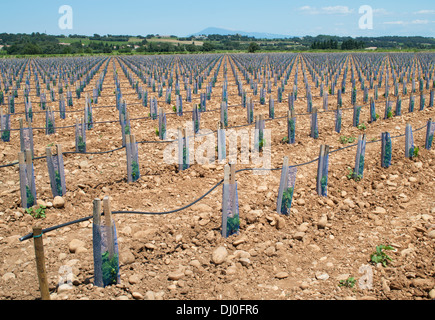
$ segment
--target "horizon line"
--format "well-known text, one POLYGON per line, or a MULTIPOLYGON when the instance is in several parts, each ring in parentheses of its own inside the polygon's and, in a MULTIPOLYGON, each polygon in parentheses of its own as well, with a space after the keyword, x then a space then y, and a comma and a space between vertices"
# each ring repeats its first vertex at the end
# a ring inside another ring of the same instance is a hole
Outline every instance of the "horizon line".
MULTIPOLYGON (((99 33, 87 34, 74 33, 64 34, 57 34, 44 32, 34 31, 32 32, 0 32, 0 34, 14 34, 18 35, 21 34, 23 35, 40 34, 59 37, 60 36, 65 37, 74 36, 78 36, 93 37, 94 35, 105 36, 113 36, 136 37, 143 37, 145 38, 150 35, 164 37, 171 37, 184 38, 200 36, 204 35, 206 36, 210 35, 233 36, 238 35, 245 36, 256 39, 260 40, 265 38, 258 38, 254 36, 244 35, 239 33, 233 34, 222 34, 216 33, 206 34, 202 34, 199 32, 183 36, 171 34, 167 34, 151 33, 146 35, 136 34, 138 35, 128 34, 113 34, 109 33, 105 34, 97 34, 99 33)), ((360 35, 356 36, 348 35, 320 34, 315 35, 289 35, 280 35, 283 37, 277 38, 267 38, 269 40, 280 39, 313 37, 313 38, 321 36, 333 37, 342 38, 371 38, 394 37, 400 37, 404 38, 417 37, 435 39, 435 36, 409 35, 373 35, 369 36, 369 35, 364 36, 360 35)), ((273 35, 279 35, 279 34, 264 32, 251 32, 239 31, 246 33, 261 33, 273 35)))

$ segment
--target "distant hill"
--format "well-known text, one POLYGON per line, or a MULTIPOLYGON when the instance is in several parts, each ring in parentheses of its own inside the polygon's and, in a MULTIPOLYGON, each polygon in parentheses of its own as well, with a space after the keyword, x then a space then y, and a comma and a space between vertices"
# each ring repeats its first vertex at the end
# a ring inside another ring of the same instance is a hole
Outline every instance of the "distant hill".
POLYGON ((292 37, 288 35, 276 34, 265 33, 255 32, 251 32, 232 30, 221 28, 213 27, 209 27, 199 32, 193 34, 190 36, 195 36, 206 35, 206 36, 214 34, 223 35, 234 35, 238 34, 243 36, 254 37, 258 39, 277 39, 290 38, 292 37))

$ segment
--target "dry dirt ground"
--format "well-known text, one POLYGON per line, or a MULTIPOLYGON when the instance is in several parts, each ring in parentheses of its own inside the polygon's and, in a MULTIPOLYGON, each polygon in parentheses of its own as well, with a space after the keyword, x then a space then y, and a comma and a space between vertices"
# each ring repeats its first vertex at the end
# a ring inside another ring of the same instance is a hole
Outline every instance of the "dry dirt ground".
MULTIPOLYGON (((356 146, 330 154, 329 162, 328 197, 317 196, 315 185, 317 162, 298 167, 294 198, 290 216, 276 215, 276 202, 281 170, 273 170, 262 176, 248 170, 237 174, 241 226, 239 234, 226 238, 221 237, 222 184, 194 205, 176 213, 162 215, 114 214, 120 256, 120 283, 104 288, 93 286, 92 219, 44 233, 43 239, 50 294, 52 300, 121 300, 125 299, 186 300, 428 300, 434 298, 435 204, 435 152, 424 149, 425 133, 424 129, 414 132, 415 144, 421 148, 417 158, 407 159, 404 155, 405 137, 393 138, 392 164, 388 169, 380 166, 381 142, 367 144, 364 178, 360 181, 348 180, 348 168, 354 166, 356 146), (395 250, 385 251, 391 259, 386 266, 370 263, 370 257, 379 245, 391 245, 395 250), (72 286, 58 286, 64 283, 63 266, 69 266, 73 275, 72 286), (340 281, 353 277, 357 283, 352 287, 340 286, 340 281), (225 254, 218 262, 215 251, 225 254)), ((0 168, 0 300, 33 300, 40 299, 33 240, 19 241, 37 223, 46 228, 92 215, 93 199, 109 196, 112 210, 129 210, 159 212, 175 209, 191 203, 223 179, 223 165, 215 163, 208 165, 193 164, 188 170, 180 171, 163 161, 163 150, 168 144, 141 143, 138 148, 141 177, 137 182, 127 184, 125 149, 103 154, 64 154, 67 191, 64 208, 47 207, 45 219, 34 219, 20 207, 18 166, 0 168)), ((321 144, 328 144, 332 151, 347 145, 340 143, 340 136, 356 137, 364 132, 369 142, 387 131, 393 136, 404 134, 406 122, 415 130, 425 126, 429 118, 435 118, 433 108, 408 113, 404 104, 404 115, 368 124, 368 106, 364 107, 361 116, 367 128, 363 130, 352 127, 352 110, 344 110, 342 134, 333 131, 334 118, 332 112, 319 114, 319 140, 309 138, 309 116, 299 116, 297 122, 296 145, 281 143, 287 129, 285 118, 266 121, 266 128, 271 130, 271 168, 279 168, 287 155, 291 166, 316 159, 321 144)), ((98 106, 115 106, 112 60, 115 60, 131 119, 147 116, 149 111, 141 105, 120 66, 120 60, 111 59, 98 106)), ((104 151, 121 147, 120 123, 104 123, 87 132, 87 151, 104 151)), ((64 151, 74 151, 74 132, 70 127, 48 136, 41 130, 34 130, 35 156, 44 156, 46 146, 61 144, 64 151)), ((45 158, 34 161, 37 197, 49 206, 53 201, 45 158)), ((132 131, 137 141, 156 140, 157 120, 132 120, 132 131)), ((10 143, 0 143, 0 164, 16 161, 19 150, 19 131, 12 131, 10 143)), ((94 108, 94 121, 118 120, 118 111, 113 108, 94 108)), ((246 124, 246 110, 241 107, 229 108, 229 126, 246 124)), ((216 130, 219 111, 202 113, 201 127, 216 130)), ((297 113, 306 112, 306 98, 299 64, 299 98, 295 104, 297 113)), ((168 114, 168 128, 175 128, 190 120, 191 114, 180 117, 168 114)), ((207 109, 219 109, 221 87, 216 87, 207 109)), ((229 105, 241 104, 235 86, 229 86, 229 105)), ((76 113, 68 113, 66 120, 55 119, 58 126, 75 124, 76 113)), ((275 105, 276 117, 286 116, 287 101, 275 105)), ((44 127, 44 113, 36 114, 34 127, 44 127)), ((268 106, 255 103, 255 114, 267 114, 268 106)), ((66 110, 78 110, 84 107, 84 97, 74 100, 74 107, 66 110)), ((383 115, 384 101, 381 88, 377 113, 383 115)), ((235 84, 234 76, 228 66, 228 84, 235 84)), ((350 106, 349 89, 344 96, 344 107, 350 106)), ((12 118, 12 128, 19 128, 18 115, 12 118)), ((24 106, 19 96, 16 109, 21 112, 24 106)), ((316 97, 313 104, 321 109, 322 99, 316 97)), ((222 84, 223 70, 221 66, 217 86, 222 84)), ((191 110, 193 104, 184 102, 184 110, 191 110)), ((170 113, 173 106, 160 103, 170 113)), ((237 170, 253 166, 237 164, 237 170)), ((330 98, 330 108, 334 107, 335 98, 330 98)), ((360 91, 357 102, 363 103, 360 91)), ((348 58, 349 67, 355 66, 348 58)), ((294 70, 288 84, 293 81, 294 70)))

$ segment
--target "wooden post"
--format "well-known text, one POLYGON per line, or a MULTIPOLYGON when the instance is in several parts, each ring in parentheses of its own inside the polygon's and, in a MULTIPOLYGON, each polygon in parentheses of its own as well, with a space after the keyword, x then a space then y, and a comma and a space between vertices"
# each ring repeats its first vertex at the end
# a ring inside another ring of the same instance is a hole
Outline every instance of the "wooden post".
POLYGON ((101 225, 101 201, 99 198, 95 198, 93 202, 93 223, 98 226, 101 225))
POLYGON ((112 258, 115 252, 114 243, 114 234, 112 216, 110 203, 108 195, 103 198, 103 210, 105 218, 105 225, 108 229, 108 235, 107 242, 108 246, 109 258, 110 260, 112 258))
POLYGON ((234 163, 231 163, 230 166, 230 184, 234 184, 236 182, 235 175, 235 169, 236 167, 234 163))
POLYGON ((33 226, 33 233, 34 245, 36 261, 37 273, 39 282, 39 286, 42 300, 50 300, 50 297, 48 285, 48 280, 46 272, 45 261, 42 234, 42 228, 39 226, 33 226))
POLYGON ((25 150, 25 158, 27 174, 27 178, 29 185, 29 187, 32 191, 33 186, 33 182, 32 184, 33 178, 33 164, 32 155, 30 151, 31 150, 25 150))
POLYGON ((56 184, 54 174, 54 169, 52 159, 52 152, 51 147, 46 147, 46 160, 48 168, 49 176, 50 181, 53 194, 54 197, 55 195, 56 184))

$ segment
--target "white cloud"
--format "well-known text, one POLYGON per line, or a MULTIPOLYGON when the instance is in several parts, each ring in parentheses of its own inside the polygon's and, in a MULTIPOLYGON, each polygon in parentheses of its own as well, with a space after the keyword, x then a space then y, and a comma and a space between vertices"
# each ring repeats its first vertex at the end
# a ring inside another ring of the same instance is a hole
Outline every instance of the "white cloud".
POLYGON ((378 9, 373 9, 373 13, 377 15, 389 15, 393 13, 391 12, 390 12, 387 10, 383 8, 376 8, 378 9))
POLYGON ((435 14, 435 10, 419 10, 421 11, 414 12, 414 14, 435 14))
POLYGON ((313 9, 309 6, 304 6, 300 8, 298 9, 300 10, 309 10, 313 9))
POLYGON ((304 12, 308 14, 314 14, 312 15, 319 14, 340 14, 344 15, 349 14, 354 12, 354 10, 346 6, 333 6, 323 7, 319 9, 315 7, 308 6, 304 6, 299 8, 299 10, 304 12))
POLYGON ((402 21, 387 21, 389 22, 385 22, 382 24, 395 25, 403 25, 407 24, 406 22, 402 21))
POLYGON ((322 12, 328 14, 349 14, 353 12, 354 10, 346 6, 330 6, 328 7, 324 7, 322 8, 322 12))
POLYGON ((427 20, 418 20, 418 19, 411 22, 413 24, 427 24, 430 22, 427 20))
POLYGON ((417 24, 419 25, 424 24, 428 24, 431 22, 428 20, 421 20, 417 19, 410 22, 406 21, 391 21, 385 22, 382 24, 391 25, 402 25, 417 24))
POLYGON ((318 14, 320 13, 319 10, 313 7, 307 6, 302 6, 304 7, 299 8, 299 10, 308 14, 318 14))

